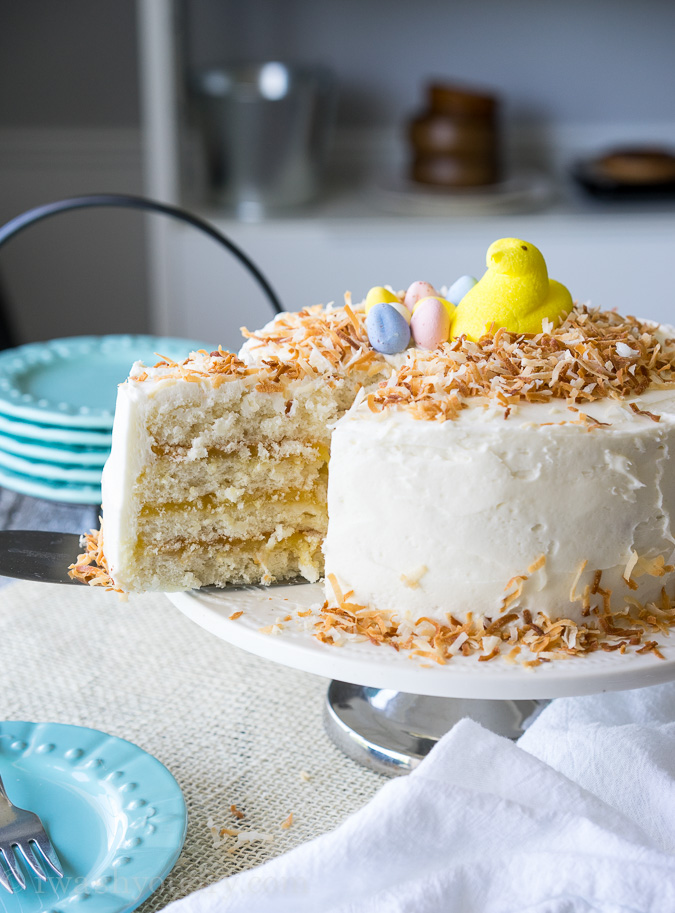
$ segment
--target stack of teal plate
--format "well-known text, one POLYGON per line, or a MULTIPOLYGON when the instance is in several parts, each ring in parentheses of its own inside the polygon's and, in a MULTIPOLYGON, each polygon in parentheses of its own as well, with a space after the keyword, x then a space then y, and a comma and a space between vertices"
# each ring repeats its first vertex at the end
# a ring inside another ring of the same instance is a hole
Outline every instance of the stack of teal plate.
POLYGON ((153 336, 117 335, 66 338, 26 345, 0 352, 0 486, 23 494, 64 502, 100 505, 102 468, 110 450, 117 386, 126 378, 133 363, 138 360, 153 366, 163 356, 179 363, 193 350, 213 347, 198 341, 153 336))

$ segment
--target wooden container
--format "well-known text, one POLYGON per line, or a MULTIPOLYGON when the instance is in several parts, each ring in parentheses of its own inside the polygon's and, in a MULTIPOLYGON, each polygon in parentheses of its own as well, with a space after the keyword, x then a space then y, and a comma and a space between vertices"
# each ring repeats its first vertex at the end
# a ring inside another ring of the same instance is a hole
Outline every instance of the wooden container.
POLYGON ((412 148, 411 179, 418 182, 446 187, 469 187, 496 184, 500 179, 500 165, 498 123, 498 100, 496 96, 449 84, 433 83, 427 89, 427 108, 409 122, 408 135, 412 148))

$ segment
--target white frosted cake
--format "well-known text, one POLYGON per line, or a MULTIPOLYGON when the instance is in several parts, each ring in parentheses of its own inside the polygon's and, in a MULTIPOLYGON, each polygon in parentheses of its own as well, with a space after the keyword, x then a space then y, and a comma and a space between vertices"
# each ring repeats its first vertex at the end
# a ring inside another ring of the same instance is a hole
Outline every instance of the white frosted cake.
POLYGON ((328 502, 330 522, 325 544, 326 572, 335 575, 344 593, 351 589, 353 602, 393 612, 409 620, 425 615, 444 622, 448 612, 464 622, 468 612, 496 617, 515 603, 522 609, 581 620, 584 609, 603 600, 589 597, 597 576, 600 588, 618 593, 620 606, 635 580, 635 596, 643 601, 658 598, 675 545, 675 473, 669 460, 675 449, 675 391, 654 389, 633 397, 598 400, 570 408, 563 399, 544 403, 523 402, 505 407, 495 398, 476 397, 449 422, 416 417, 413 408, 391 406, 371 411, 366 397, 339 422, 332 436, 328 502))
POLYGON ((675 330, 572 304, 568 291, 548 278, 542 256, 529 243, 505 238, 488 250, 488 271, 480 282, 465 276, 442 296, 420 281, 402 293, 376 286, 363 303, 284 314, 249 338, 238 357, 221 351, 194 354, 182 364, 163 362, 151 369, 137 364, 119 393, 111 457, 104 473, 103 534, 93 534, 74 573, 86 581, 129 591, 282 580, 300 575, 313 582, 326 575, 326 601, 317 618, 315 634, 327 643, 363 636, 445 662, 456 652, 516 657, 522 648, 534 663, 599 649, 658 649, 650 634, 667 629, 673 621, 675 473, 670 457, 675 434, 675 330))

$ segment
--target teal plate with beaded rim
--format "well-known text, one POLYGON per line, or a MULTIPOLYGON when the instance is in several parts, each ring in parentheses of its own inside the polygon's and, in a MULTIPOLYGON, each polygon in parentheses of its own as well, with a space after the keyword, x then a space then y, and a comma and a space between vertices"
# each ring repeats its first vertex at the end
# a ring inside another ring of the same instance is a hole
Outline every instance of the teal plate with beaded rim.
POLYGON ((73 465, 80 467, 86 466, 102 468, 110 452, 110 447, 101 447, 61 444, 51 444, 5 434, 0 429, 0 452, 40 462, 73 465))
POLYGON ((194 349, 213 348, 204 342, 166 337, 127 335, 71 337, 24 345, 0 353, 0 414, 26 421, 71 428, 108 429, 112 427, 116 399, 117 385, 125 380, 133 363, 139 360, 154 366, 161 356, 182 362, 194 349))
POLYGON ((45 479, 38 479, 0 466, 0 486, 12 491, 32 497, 66 503, 101 505, 101 486, 94 484, 75 483, 45 479))
POLYGON ((53 425, 48 425, 6 417, 0 413, 0 432, 23 440, 36 441, 59 447, 63 445, 79 447, 88 446, 96 448, 106 448, 109 452, 112 441, 111 429, 98 430, 94 429, 69 428, 53 425))
POLYGON ((150 896, 174 867, 184 843, 187 823, 186 804, 176 780, 158 760, 132 743, 97 730, 66 724, 0 721, 0 774, 12 803, 35 812, 42 821, 65 871, 62 879, 52 876, 42 883, 26 868, 26 890, 0 894, 0 912, 14 913, 128 913, 150 896))
POLYGON ((0 447, 0 467, 41 481, 80 484, 91 484, 101 486, 102 467, 82 467, 70 465, 42 462, 23 458, 4 451, 0 447))

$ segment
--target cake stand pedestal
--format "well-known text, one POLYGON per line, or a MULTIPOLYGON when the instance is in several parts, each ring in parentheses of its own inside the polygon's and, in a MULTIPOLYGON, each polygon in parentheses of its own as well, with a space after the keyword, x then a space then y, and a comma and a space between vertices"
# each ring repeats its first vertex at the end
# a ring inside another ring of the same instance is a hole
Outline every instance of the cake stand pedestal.
POLYGON ((380 772, 403 775, 413 769, 457 720, 467 716, 505 737, 517 738, 547 699, 656 685, 675 679, 675 650, 666 642, 660 647, 666 659, 647 654, 596 651, 590 655, 562 660, 527 669, 498 657, 488 663, 478 663, 476 657, 455 656, 447 665, 431 667, 418 656, 368 642, 347 640, 340 646, 323 644, 313 636, 313 617, 297 618, 297 611, 304 612, 323 603, 323 587, 315 583, 268 587, 231 587, 215 593, 202 590, 167 594, 176 607, 191 620, 222 639, 262 657, 333 680, 328 689, 324 718, 329 736, 348 756, 380 772))
POLYGON ((534 700, 479 700, 467 698, 449 698, 411 694, 390 689, 380 689, 333 680, 328 688, 324 712, 325 729, 336 746, 354 760, 376 771, 390 775, 406 774, 416 767, 441 737, 461 719, 468 717, 500 735, 514 740, 524 732, 524 725, 536 716, 545 703, 534 700))

